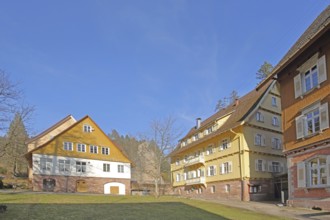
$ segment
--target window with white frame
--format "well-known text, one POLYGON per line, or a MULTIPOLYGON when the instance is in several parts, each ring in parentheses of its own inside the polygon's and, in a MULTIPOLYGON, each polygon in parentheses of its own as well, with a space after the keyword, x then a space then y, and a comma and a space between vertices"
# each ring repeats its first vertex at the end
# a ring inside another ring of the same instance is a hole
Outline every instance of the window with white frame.
POLYGON ((181 142, 181 146, 183 147, 187 145, 187 141, 186 140, 181 142))
POLYGON ((199 138, 199 136, 200 135, 196 134, 192 137, 193 139, 193 141, 197 141, 199 138))
POLYGON ((212 176, 216 175, 216 166, 212 165, 213 166, 209 166, 208 169, 208 176, 212 176))
POLYGON ((276 173, 282 172, 281 171, 281 163, 279 162, 274 161, 270 162, 270 171, 276 173))
POLYGON ((205 130, 205 135, 207 135, 213 132, 213 127, 212 126, 208 128, 205 130))
POLYGON ((277 107, 277 98, 274 96, 272 96, 271 101, 273 107, 277 107))
POLYGON ((176 182, 180 182, 180 179, 181 175, 180 174, 176 174, 176 182))
POLYGON ((298 187, 329 187, 330 185, 330 172, 329 174, 328 170, 330 167, 330 156, 328 156, 320 155, 307 160, 297 163, 297 177, 298 187))
POLYGON ((52 162, 53 164, 52 158, 40 158, 40 169, 42 172, 51 171, 52 169, 52 162))
POLYGON ((78 143, 77 146, 77 151, 80 152, 86 152, 86 145, 81 143, 78 143))
POLYGON ((229 148, 230 146, 230 142, 228 138, 224 139, 223 139, 220 144, 220 150, 224 150, 229 148))
POLYGON ((255 134, 254 140, 254 144, 257 146, 266 146, 265 141, 265 136, 261 134, 255 134))
POLYGON ((213 185, 211 187, 211 193, 215 193, 216 191, 216 187, 217 186, 213 185))
POLYGON ((320 186, 327 185, 327 176, 326 172, 327 168, 326 165, 327 163, 326 158, 322 157, 318 157, 313 159, 308 162, 309 167, 310 185, 311 186, 320 186))
POLYGON ((92 128, 89 124, 84 124, 83 127, 83 132, 89 133, 92 132, 93 129, 92 128))
POLYGON ((206 155, 209 155, 213 154, 213 146, 211 145, 209 146, 208 146, 206 151, 206 155))
POLYGON ((185 155, 184 158, 184 163, 187 163, 189 159, 188 160, 188 155, 185 155))
POLYGON ((318 54, 314 54, 313 56, 302 65, 298 68, 299 73, 298 75, 294 77, 294 84, 295 98, 301 97, 305 94, 317 87, 323 82, 327 80, 326 63, 326 59, 324 54, 322 57, 318 58, 318 54))
POLYGON ((256 114, 256 120, 259 122, 264 122, 264 118, 263 114, 259 111, 257 111, 256 114))
POLYGON ((232 162, 224 162, 226 163, 222 163, 220 167, 221 171, 221 174, 227 174, 232 172, 232 162))
POLYGON ((103 172, 110 172, 110 164, 108 163, 103 163, 103 172))
POLYGON ((256 171, 260 171, 261 172, 266 171, 266 161, 261 159, 256 159, 255 162, 255 169, 256 171))
POLYGON ((226 184, 225 187, 225 192, 229 193, 230 191, 230 187, 231 189, 230 184, 226 184))
POLYGON ((118 173, 124 173, 124 165, 118 165, 117 169, 118 167, 118 173))
POLYGON ((261 192, 261 185, 250 185, 249 188, 249 193, 252 193, 250 194, 261 192))
POLYGON ((282 144, 280 139, 275 137, 273 137, 272 140, 272 149, 278 150, 282 149, 282 144))
POLYGON ((90 153, 97 154, 98 152, 98 146, 90 145, 90 153))
POLYGON ((175 163, 176 165, 180 165, 180 159, 178 158, 176 158, 176 162, 175 163))
POLYGON ((187 180, 187 176, 188 176, 186 172, 185 171, 182 175, 183 180, 187 180))
POLYGON ((64 142, 63 144, 63 148, 64 150, 73 151, 73 143, 71 142, 64 142))
POLYGON ((272 125, 278 127, 279 125, 279 118, 277 116, 273 116, 272 119, 272 125))
POLYGON ((86 162, 80 161, 76 161, 76 172, 79 173, 86 173, 86 162))
POLYGON ((110 155, 110 148, 108 147, 102 147, 102 149, 101 150, 103 155, 110 155))
POLYGON ((328 104, 329 103, 325 103, 323 104, 318 103, 313 105, 302 111, 302 114, 295 119, 296 123, 296 133, 297 139, 298 139, 310 136, 316 134, 325 129, 330 127, 329 126, 328 104))
POLYGON ((59 172, 70 172, 70 160, 59 159, 58 162, 58 166, 59 172))

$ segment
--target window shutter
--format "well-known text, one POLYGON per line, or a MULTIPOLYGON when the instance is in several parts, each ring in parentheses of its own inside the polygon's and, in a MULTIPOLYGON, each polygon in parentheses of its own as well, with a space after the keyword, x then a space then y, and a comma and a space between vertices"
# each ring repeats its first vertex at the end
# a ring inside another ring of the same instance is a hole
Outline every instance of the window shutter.
POLYGON ((264 135, 262 135, 261 138, 261 144, 262 146, 266 146, 266 139, 264 135))
POLYGON ((318 66, 318 71, 319 83, 321 83, 326 80, 327 80, 326 64, 326 62, 325 55, 322 56, 322 57, 318 59, 317 68, 318 66))
POLYGON ((275 149, 276 147, 276 142, 274 136, 271 141, 272 141, 272 149, 275 149))
POLYGON ((284 164, 282 163, 280 163, 280 172, 283 173, 284 171, 284 164))
POLYGON ((214 175, 216 175, 216 171, 217 169, 216 168, 218 167, 214 166, 214 175))
POLYGON ((330 155, 328 155, 327 158, 326 172, 327 178, 327 185, 330 186, 330 155))
POLYGON ((229 173, 233 172, 232 171, 232 162, 230 162, 228 163, 229 169, 229 173))
POLYGON ((259 171, 258 168, 258 159, 256 159, 255 162, 255 170, 258 171, 259 171))
POLYGON ((272 165, 272 161, 268 161, 268 170, 269 172, 273 172, 272 165))
POLYGON ((219 174, 224 174, 224 164, 221 164, 221 172, 220 170, 221 173, 219 174))
POLYGON ((267 171, 267 163, 264 159, 263 162, 262 171, 267 171))
POLYGON ((298 188, 305 187, 306 187, 306 173, 305 164, 304 162, 300 162, 298 163, 297 164, 297 184, 298 188))
POLYGON ((320 126, 321 130, 323 130, 327 128, 329 128, 329 119, 328 108, 328 104, 327 102, 323 104, 322 104, 320 108, 320 122, 321 122, 320 126))
POLYGON ((228 140, 227 145, 229 149, 231 146, 231 141, 228 137, 227 142, 228 140))
POLYGON ((255 134, 254 139, 254 145, 258 145, 258 136, 259 135, 255 134))
POLYGON ((299 73, 298 75, 294 77, 294 84, 295 98, 297 98, 301 96, 302 94, 302 87, 301 80, 301 76, 299 73))
POLYGON ((304 116, 302 115, 300 116, 299 116, 295 119, 296 123, 296 138, 299 139, 304 137, 304 116))

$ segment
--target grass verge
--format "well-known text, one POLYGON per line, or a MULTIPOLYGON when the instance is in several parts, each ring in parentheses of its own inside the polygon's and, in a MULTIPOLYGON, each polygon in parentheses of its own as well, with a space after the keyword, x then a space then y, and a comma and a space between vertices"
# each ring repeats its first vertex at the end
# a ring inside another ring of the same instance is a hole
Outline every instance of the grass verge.
POLYGON ((154 219, 160 220, 175 219, 183 220, 200 219, 206 220, 211 219, 215 219, 224 220, 228 219, 261 220, 274 220, 283 219, 283 217, 271 216, 242 209, 234 208, 211 202, 174 197, 168 196, 164 196, 157 199, 150 196, 115 196, 93 195, 69 194, 55 194, 33 193, 0 193, 0 204, 4 204, 8 206, 6 213, 0 213, 0 219, 34 219, 32 220, 45 219, 49 220, 56 219, 87 219, 121 219, 125 220, 154 219))

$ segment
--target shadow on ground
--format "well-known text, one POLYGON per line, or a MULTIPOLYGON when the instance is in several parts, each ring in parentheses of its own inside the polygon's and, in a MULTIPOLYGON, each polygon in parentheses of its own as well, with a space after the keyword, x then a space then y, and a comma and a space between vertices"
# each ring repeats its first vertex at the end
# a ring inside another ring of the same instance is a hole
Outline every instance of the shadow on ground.
POLYGON ((227 220, 227 218, 208 212, 204 210, 181 203, 175 202, 169 202, 167 203, 132 203, 110 204, 7 204, 7 211, 3 213, 0 213, 0 219, 15 219, 34 220, 45 219, 49 220, 56 219, 56 220, 63 219, 68 220, 72 219, 77 220, 77 219, 90 220, 114 219, 123 220, 147 220, 151 219, 164 220, 191 220, 196 219, 209 220, 207 219, 227 220))

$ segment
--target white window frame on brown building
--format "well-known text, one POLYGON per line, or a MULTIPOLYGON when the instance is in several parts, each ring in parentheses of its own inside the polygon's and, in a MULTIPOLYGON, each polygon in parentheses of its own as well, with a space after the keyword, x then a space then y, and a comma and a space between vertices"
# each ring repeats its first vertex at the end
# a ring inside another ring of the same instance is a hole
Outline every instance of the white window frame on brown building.
POLYGON ((297 163, 297 187, 300 188, 320 188, 329 187, 330 185, 330 155, 318 155, 316 156, 297 163), (322 159, 323 163, 320 162, 322 159))
POLYGON ((299 139, 307 137, 312 136, 321 132, 325 129, 329 128, 329 119, 328 104, 327 102, 322 104, 318 103, 315 104, 309 107, 302 111, 301 115, 299 116, 295 119, 296 125, 296 138, 299 139), (316 115, 316 111, 318 112, 316 115))
POLYGON ((323 57, 318 58, 318 53, 316 53, 308 60, 298 68, 299 74, 294 77, 294 86, 295 98, 301 97, 316 88, 320 87, 321 83, 327 80, 326 63, 325 55, 321 56, 323 57), (306 83, 307 85, 309 81, 310 87, 311 88, 307 88, 306 83), (306 79, 306 74, 308 75, 307 77, 306 79))

